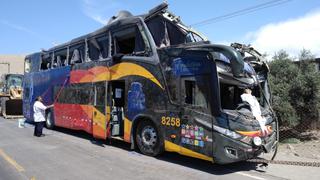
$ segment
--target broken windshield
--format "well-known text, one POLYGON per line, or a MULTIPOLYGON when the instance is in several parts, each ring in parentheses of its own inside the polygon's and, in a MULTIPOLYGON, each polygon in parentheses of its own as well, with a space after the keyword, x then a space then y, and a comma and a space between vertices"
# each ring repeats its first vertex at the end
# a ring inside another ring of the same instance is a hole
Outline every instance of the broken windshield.
POLYGON ((267 78, 267 67, 260 56, 262 56, 258 53, 252 53, 253 48, 248 48, 248 46, 241 46, 241 48, 236 47, 232 46, 240 53, 243 58, 244 65, 242 72, 242 76, 236 77, 231 74, 232 68, 231 60, 224 52, 220 51, 214 52, 215 59, 217 64, 217 69, 219 73, 221 104, 222 109, 237 110, 241 109, 240 105, 241 107, 245 103, 242 97, 246 89, 250 89, 250 94, 252 94, 252 97, 256 99, 262 107, 266 108, 270 101, 270 92, 268 83, 267 78))
POLYGON ((234 110, 238 109, 241 104, 245 102, 241 99, 241 95, 244 93, 245 89, 251 89, 252 93, 252 96, 254 96, 262 107, 267 107, 269 99, 269 90, 267 81, 264 81, 266 82, 262 82, 260 85, 249 87, 239 87, 238 85, 230 84, 226 82, 220 82, 221 107, 224 109, 234 110))

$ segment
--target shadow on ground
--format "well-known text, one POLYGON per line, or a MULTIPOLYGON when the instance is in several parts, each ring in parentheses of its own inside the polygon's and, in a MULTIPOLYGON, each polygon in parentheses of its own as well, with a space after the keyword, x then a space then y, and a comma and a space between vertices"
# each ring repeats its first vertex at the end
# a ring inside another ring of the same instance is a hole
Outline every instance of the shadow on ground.
MULTIPOLYGON (((177 153, 166 152, 161 155, 156 158, 156 159, 167 162, 190 168, 216 175, 222 175, 227 174, 234 173, 238 171, 250 171, 254 170, 259 172, 263 172, 259 166, 260 164, 249 162, 241 162, 224 165, 220 165, 207 161, 202 160, 181 155, 177 153)), ((124 150, 133 155, 142 156, 139 152, 130 149, 130 144, 116 139, 108 140, 102 140, 93 138, 91 135, 83 131, 72 130, 58 127, 53 130, 56 131, 74 136, 85 139, 89 140, 93 144, 98 146, 103 147, 110 145, 117 148, 124 150)))

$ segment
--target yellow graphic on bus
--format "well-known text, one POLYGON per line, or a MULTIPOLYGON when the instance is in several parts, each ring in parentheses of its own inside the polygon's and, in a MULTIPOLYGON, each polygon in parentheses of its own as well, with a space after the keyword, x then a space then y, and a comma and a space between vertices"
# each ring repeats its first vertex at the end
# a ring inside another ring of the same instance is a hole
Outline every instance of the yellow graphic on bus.
POLYGON ((161 124, 165 126, 172 127, 180 127, 181 123, 181 122, 180 118, 176 117, 172 117, 162 116, 161 119, 161 124))

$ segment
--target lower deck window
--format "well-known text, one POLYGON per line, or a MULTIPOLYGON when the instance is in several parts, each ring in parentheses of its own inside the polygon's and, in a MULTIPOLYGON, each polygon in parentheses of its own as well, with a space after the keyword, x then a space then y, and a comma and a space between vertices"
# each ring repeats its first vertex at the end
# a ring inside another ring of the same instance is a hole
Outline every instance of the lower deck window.
POLYGON ((92 104, 92 99, 93 93, 92 89, 90 85, 72 85, 74 86, 59 87, 55 87, 55 96, 53 97, 57 98, 57 102, 59 103, 74 104, 83 104, 87 105, 88 104, 92 104))

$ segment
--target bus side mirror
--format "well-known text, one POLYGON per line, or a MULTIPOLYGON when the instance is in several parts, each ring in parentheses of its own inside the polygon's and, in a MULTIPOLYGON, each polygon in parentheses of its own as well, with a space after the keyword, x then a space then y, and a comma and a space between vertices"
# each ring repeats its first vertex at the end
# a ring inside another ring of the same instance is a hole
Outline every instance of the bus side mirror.
POLYGON ((120 62, 122 58, 124 55, 125 54, 119 53, 116 54, 112 56, 112 60, 115 62, 120 62))

